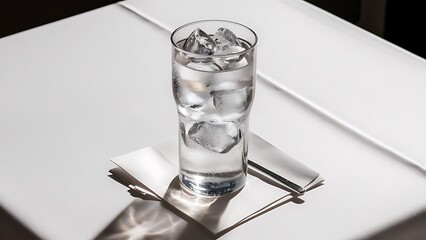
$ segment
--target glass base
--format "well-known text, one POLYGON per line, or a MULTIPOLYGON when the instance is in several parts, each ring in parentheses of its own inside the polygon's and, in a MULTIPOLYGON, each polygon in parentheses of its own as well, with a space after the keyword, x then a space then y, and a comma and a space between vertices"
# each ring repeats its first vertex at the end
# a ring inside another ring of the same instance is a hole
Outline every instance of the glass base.
POLYGON ((234 179, 229 179, 222 181, 214 181, 216 182, 208 181, 201 181, 197 179, 184 174, 185 173, 180 173, 180 177, 179 175, 181 185, 191 192, 205 196, 221 196, 237 191, 242 188, 245 184, 246 180, 246 174, 242 173, 234 179))

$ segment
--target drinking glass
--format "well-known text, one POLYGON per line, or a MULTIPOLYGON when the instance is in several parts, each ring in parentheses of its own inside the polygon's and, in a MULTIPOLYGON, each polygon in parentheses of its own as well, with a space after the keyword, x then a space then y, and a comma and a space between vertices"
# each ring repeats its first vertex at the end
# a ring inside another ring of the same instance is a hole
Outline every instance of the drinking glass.
POLYGON ((179 177, 181 185, 193 192, 203 195, 212 196, 220 196, 239 190, 245 185, 247 174, 247 163, 249 127, 249 114, 254 98, 256 74, 256 50, 257 36, 251 29, 239 23, 222 20, 205 20, 186 24, 176 29, 171 35, 172 47, 172 71, 173 93, 177 108, 179 123, 179 177), (205 32, 209 37, 203 38, 205 32))

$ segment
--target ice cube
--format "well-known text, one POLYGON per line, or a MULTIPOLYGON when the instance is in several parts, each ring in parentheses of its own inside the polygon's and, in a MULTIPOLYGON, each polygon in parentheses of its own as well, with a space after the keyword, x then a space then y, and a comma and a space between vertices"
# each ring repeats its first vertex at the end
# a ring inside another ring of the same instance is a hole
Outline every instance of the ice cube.
MULTIPOLYGON (((214 53, 216 56, 232 54, 242 52, 246 49, 234 33, 230 30, 226 28, 219 28, 213 37, 214 43, 215 41, 216 47, 214 53)), ((221 68, 226 70, 231 69, 236 69, 246 65, 245 63, 237 64, 245 58, 243 54, 239 56, 222 57, 214 59, 216 64, 220 66, 221 68)))
POLYGON ((221 69, 228 70, 232 70, 239 69, 249 64, 248 63, 248 62, 244 56, 245 55, 236 55, 238 56, 222 57, 214 59, 215 64, 219 66, 221 69))
POLYGON ((241 57, 237 59, 236 57, 233 58, 226 61, 229 62, 227 69, 239 69, 248 65, 248 59, 247 61, 246 57, 241 56, 241 57))
POLYGON ((186 55, 185 54, 181 52, 177 52, 177 54, 175 56, 174 60, 179 64, 183 66, 188 65, 186 64, 190 63, 190 59, 186 57, 186 55))
POLYGON ((207 55, 212 55, 214 52, 215 47, 215 43, 211 37, 206 33, 200 29, 198 28, 194 30, 186 40, 182 48, 186 51, 198 54, 207 55))
POLYGON ((227 122, 215 123, 200 122, 193 124, 188 133, 189 138, 203 147, 211 151, 219 153, 226 153, 230 151, 234 146, 238 144, 239 140, 241 139, 241 135, 240 131, 238 127, 235 123, 227 122))
POLYGON ((188 107, 192 109, 197 109, 202 108, 208 99, 208 95, 204 96, 203 94, 198 94, 193 92, 187 91, 183 91, 179 94, 178 95, 179 99, 179 103, 184 107, 186 108, 188 107))
POLYGON ((214 91, 212 92, 213 96, 213 101, 215 108, 223 114, 236 113, 241 113, 247 109, 251 101, 252 94, 250 90, 253 89, 250 87, 240 88, 242 89, 230 90, 226 90, 214 91))
POLYGON ((226 28, 219 28, 216 32, 213 37, 213 39, 216 45, 215 53, 213 54, 218 55, 222 55, 239 52, 244 50, 241 43, 235 34, 230 30, 226 28))
POLYGON ((227 46, 223 48, 217 48, 214 53, 214 55, 225 55, 232 54, 244 51, 246 49, 240 46, 227 46))
POLYGON ((186 145, 186 135, 185 124, 182 122, 181 121, 179 125, 181 136, 182 136, 182 140, 185 145, 186 145))
POLYGON ((221 66, 214 62, 189 62, 187 65, 187 67, 191 68, 191 69, 203 71, 210 72, 214 72, 223 70, 223 68, 221 66))
POLYGON ((176 101, 183 107, 185 108, 189 107, 193 109, 198 109, 202 107, 209 100, 210 96, 210 92, 206 90, 207 86, 205 86, 202 82, 194 81, 190 81, 177 79, 173 81, 173 89, 174 87, 176 101))
POLYGON ((210 85, 210 89, 214 91, 225 90, 231 91, 241 89, 247 87, 252 87, 254 81, 250 80, 231 81, 227 80, 229 81, 220 81, 214 82, 210 85))

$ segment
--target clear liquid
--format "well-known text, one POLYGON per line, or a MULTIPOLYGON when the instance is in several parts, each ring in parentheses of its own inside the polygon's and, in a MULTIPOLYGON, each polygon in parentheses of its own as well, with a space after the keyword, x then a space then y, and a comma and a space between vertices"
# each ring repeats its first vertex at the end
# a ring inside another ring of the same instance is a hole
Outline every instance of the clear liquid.
POLYGON ((238 190, 244 186, 247 173, 248 116, 250 110, 254 92, 254 69, 253 62, 248 56, 244 56, 236 63, 227 64, 221 63, 219 67, 213 63, 188 62, 182 59, 179 52, 175 52, 173 59, 173 91, 178 111, 180 131, 179 138, 180 180, 185 187, 200 194, 214 196, 226 194, 238 190))

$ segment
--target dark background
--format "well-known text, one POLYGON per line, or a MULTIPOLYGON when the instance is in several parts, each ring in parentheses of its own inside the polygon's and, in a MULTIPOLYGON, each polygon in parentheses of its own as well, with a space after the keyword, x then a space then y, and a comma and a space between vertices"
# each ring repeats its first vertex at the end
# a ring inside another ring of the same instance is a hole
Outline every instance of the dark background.
POLYGON ((112 3, 119 2, 116 0, 5 0, 1 2, 0 9, 0 37, 2 37, 28 29, 45 24, 61 19, 104 6, 112 3))
POLYGON ((425 35, 426 17, 424 5, 424 1, 418 1, 388 0, 387 6, 385 30, 385 34, 384 38, 391 42, 424 58, 426 58, 426 39, 425 35))
POLYGON ((384 0, 305 0, 367 30, 405 49, 421 57, 426 58, 426 37, 423 33, 426 26, 426 16, 423 1, 384 0))
MULTIPOLYGON (((426 50, 425 46, 426 40, 422 31, 425 27, 426 19, 426 15, 422 15, 422 1, 382 0, 307 0, 307 1, 336 15, 369 31, 395 44, 426 59, 426 50)), ((11 0, 4 1, 0 7, 0 38, 6 36, 28 29, 48 23, 117 2, 116 0, 11 0)))

